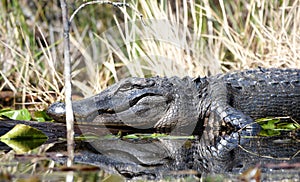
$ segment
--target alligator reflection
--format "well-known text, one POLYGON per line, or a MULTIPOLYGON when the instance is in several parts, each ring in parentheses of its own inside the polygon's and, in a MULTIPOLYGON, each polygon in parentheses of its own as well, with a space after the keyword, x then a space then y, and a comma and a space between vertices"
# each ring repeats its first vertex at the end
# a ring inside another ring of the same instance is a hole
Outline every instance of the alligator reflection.
MULTIPOLYGON (((77 156, 76 161, 96 165, 110 172, 116 172, 130 178, 135 177, 142 176, 146 178, 156 179, 168 176, 196 175, 200 176, 210 173, 233 173, 237 174, 251 167, 259 165, 264 173, 269 173, 271 170, 270 164, 275 171, 274 164, 286 162, 288 167, 293 168, 293 164, 297 165, 300 172, 299 165, 300 158, 299 151, 300 147, 299 138, 300 134, 299 130, 295 132, 284 132, 281 136, 265 137, 259 137, 253 138, 242 146, 237 147, 225 156, 219 157, 203 154, 203 144, 200 139, 191 139, 187 140, 179 139, 166 139, 162 138, 156 139, 101 139, 89 143, 94 150, 94 152, 85 151, 82 156, 77 156)), ((285 174, 289 173, 286 170, 285 174)))

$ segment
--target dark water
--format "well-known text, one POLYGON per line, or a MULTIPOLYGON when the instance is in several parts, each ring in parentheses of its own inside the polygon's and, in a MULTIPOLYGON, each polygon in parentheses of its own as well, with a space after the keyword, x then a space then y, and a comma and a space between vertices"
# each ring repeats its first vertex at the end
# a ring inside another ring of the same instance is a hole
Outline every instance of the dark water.
POLYGON ((49 143, 45 143, 38 148, 23 154, 18 154, 5 144, 0 141, 0 181, 9 181, 18 179, 22 179, 54 181, 65 181, 68 179, 72 179, 76 181, 99 181, 106 180, 121 181, 130 179, 151 180, 156 180, 160 179, 168 181, 181 179, 185 181, 191 181, 198 180, 202 178, 207 180, 212 179, 222 181, 231 179, 238 180, 242 178, 253 178, 258 177, 264 181, 281 181, 286 180, 295 181, 299 181, 300 167, 300 144, 299 140, 300 132, 297 130, 292 132, 284 132, 278 136, 253 138, 246 144, 235 149, 231 154, 231 160, 219 159, 211 159, 215 165, 219 165, 225 171, 217 172, 213 170, 218 168, 203 166, 201 159, 197 158, 197 146, 199 143, 199 139, 181 138, 124 138, 103 137, 91 139, 87 141, 77 141, 75 153, 75 166, 71 168, 64 167, 67 158, 65 141, 57 141, 49 143))

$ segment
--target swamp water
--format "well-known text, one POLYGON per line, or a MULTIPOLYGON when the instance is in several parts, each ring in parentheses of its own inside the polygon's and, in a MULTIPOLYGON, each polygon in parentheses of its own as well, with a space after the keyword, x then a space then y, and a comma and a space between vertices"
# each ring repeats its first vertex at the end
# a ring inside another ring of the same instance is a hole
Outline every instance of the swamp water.
MULTIPOLYGON (((199 180, 210 181, 248 181, 252 180, 273 181, 299 181, 300 167, 300 144, 299 140, 300 136, 300 130, 289 131, 285 131, 273 136, 260 136, 251 139, 249 143, 239 147, 231 153, 232 161, 211 159, 216 166, 210 169, 201 164, 201 159, 197 158, 197 152, 196 148, 200 140, 193 136, 170 136, 159 134, 121 134, 97 136, 94 133, 103 133, 100 128, 97 129, 93 128, 93 134, 88 134, 83 137, 78 135, 76 140, 75 159, 75 165, 72 167, 65 167, 67 158, 66 145, 65 139, 58 138, 54 140, 49 138, 43 142, 36 148, 28 151, 18 152, 16 148, 1 142, 0 147, 0 181, 93 181, 157 180, 170 181, 195 181, 199 180), (216 172, 213 168, 217 169, 222 168, 230 169, 225 172, 216 172)), ((28 148, 28 143, 37 144, 33 139, 29 141, 19 141, 27 144, 13 144, 19 149, 25 146, 28 148)))

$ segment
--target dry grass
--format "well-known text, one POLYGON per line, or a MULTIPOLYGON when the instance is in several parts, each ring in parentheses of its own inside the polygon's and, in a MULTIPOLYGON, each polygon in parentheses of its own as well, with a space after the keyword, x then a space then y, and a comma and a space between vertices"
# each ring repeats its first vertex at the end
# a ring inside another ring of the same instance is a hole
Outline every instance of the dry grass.
MULTIPOLYGON (((267 67, 289 67, 300 68, 299 54, 300 40, 300 1, 296 0, 268 1, 251 0, 247 2, 239 0, 227 1, 222 0, 207 1, 169 1, 165 0, 157 1, 140 1, 134 0, 129 3, 143 15, 143 22, 139 19, 139 14, 131 9, 122 9, 123 14, 119 10, 106 6, 88 6, 79 13, 72 24, 71 48, 74 92, 80 92, 85 96, 89 96, 103 89, 114 82, 125 77, 133 76, 146 77, 158 75, 163 76, 201 76, 242 69, 254 68, 258 66, 267 67)), ((13 0, 12 4, 6 5, 1 2, 0 7, 0 91, 9 90, 16 95, 22 95, 15 103, 25 107, 33 104, 35 108, 43 108, 49 103, 63 99, 62 50, 62 29, 59 6, 53 2, 41 1, 20 1, 13 0)), ((71 11, 80 5, 80 1, 69 5, 71 11)))

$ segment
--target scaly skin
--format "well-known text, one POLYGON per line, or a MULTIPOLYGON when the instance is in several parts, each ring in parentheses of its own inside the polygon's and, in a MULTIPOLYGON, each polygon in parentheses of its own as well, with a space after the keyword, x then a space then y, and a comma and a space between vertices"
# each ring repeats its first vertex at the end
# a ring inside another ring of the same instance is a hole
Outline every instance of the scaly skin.
MULTIPOLYGON (((187 77, 181 79, 177 77, 167 78, 161 78, 157 77, 149 78, 131 78, 125 79, 117 83, 100 93, 90 98, 73 102, 73 106, 76 122, 91 122, 94 124, 101 124, 109 127, 120 126, 129 126, 138 129, 144 129, 153 128, 161 131, 176 132, 183 131, 186 133, 195 133, 200 135, 202 144, 199 148, 203 158, 215 157, 216 158, 226 158, 229 152, 240 144, 242 144, 248 141, 247 137, 255 135, 259 132, 259 126, 254 121, 254 119, 265 117, 280 116, 289 116, 298 121, 300 120, 300 70, 294 69, 259 69, 218 75, 206 78, 198 78, 194 79, 187 77)), ((58 121, 64 121, 64 103, 56 103, 48 108, 48 114, 58 121)))

